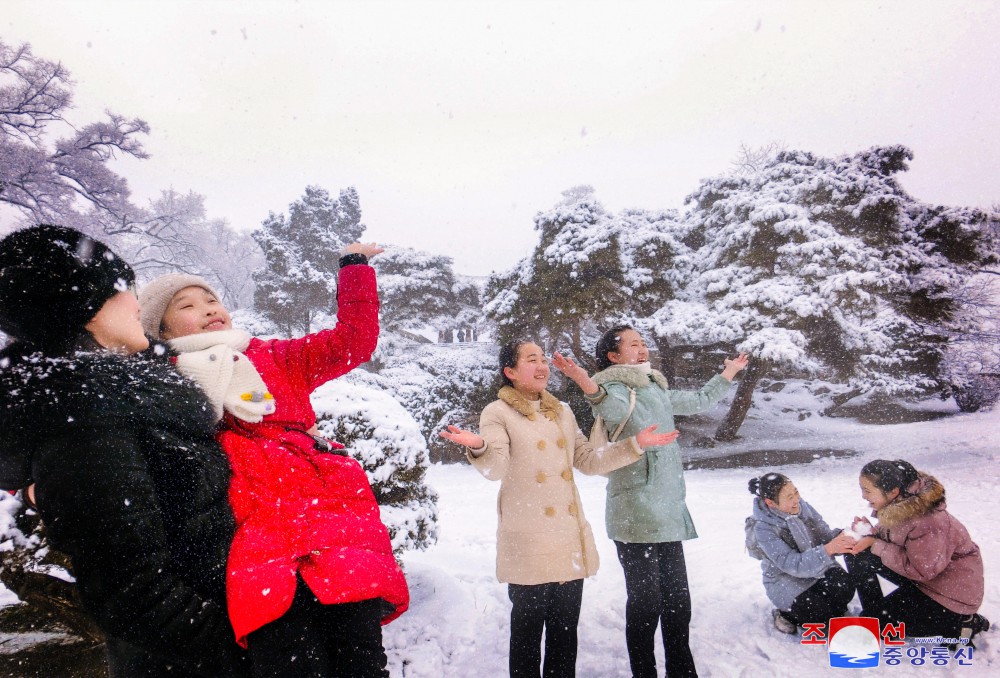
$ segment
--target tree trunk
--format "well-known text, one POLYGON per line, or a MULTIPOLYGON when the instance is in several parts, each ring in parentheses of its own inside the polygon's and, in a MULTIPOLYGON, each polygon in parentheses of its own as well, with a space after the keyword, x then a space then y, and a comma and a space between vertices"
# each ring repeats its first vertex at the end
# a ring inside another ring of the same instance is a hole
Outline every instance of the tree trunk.
POLYGON ((738 430, 741 426, 752 403, 753 392, 757 383, 766 372, 765 366, 761 361, 751 358, 748 367, 744 370, 731 406, 724 419, 717 429, 714 438, 719 441, 728 442, 736 439, 738 430))
POLYGON ((660 357, 660 371, 666 378, 671 388, 674 388, 675 375, 675 356, 673 348, 668 339, 659 336, 654 333, 654 342, 660 357))

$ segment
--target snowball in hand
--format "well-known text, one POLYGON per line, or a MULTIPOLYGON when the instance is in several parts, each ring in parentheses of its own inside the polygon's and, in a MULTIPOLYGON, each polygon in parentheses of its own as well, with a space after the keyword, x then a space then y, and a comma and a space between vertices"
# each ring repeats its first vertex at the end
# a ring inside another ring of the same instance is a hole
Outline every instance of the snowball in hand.
POLYGON ((860 519, 853 522, 850 528, 844 530, 844 534, 858 540, 864 537, 869 536, 873 533, 873 527, 868 523, 860 519))

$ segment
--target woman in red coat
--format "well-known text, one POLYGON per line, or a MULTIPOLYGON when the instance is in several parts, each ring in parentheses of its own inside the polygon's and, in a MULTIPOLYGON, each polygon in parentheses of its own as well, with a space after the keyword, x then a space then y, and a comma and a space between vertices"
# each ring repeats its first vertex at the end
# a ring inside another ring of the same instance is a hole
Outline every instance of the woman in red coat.
POLYGON ((383 250, 375 245, 355 243, 344 250, 339 277, 337 326, 298 339, 262 341, 232 328, 229 315, 212 288, 201 277, 179 274, 161 276, 144 287, 140 295, 143 325, 149 334, 166 340, 177 353, 177 369, 201 384, 223 425, 218 436, 234 470, 229 496, 238 525, 227 563, 227 602, 237 641, 249 648, 256 676, 318 675, 387 676, 380 626, 404 612, 408 604, 408 590, 365 472, 356 460, 337 451, 344 446, 314 437, 316 418, 308 397, 315 388, 367 361, 377 345, 379 307, 374 272, 366 260, 383 250))

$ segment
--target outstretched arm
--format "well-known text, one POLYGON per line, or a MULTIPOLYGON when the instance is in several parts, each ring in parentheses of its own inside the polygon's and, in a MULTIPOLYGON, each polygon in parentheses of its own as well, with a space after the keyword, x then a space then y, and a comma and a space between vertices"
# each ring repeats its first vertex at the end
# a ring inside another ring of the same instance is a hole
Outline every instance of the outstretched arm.
POLYGON ((366 264, 367 256, 364 252, 376 253, 382 249, 373 244, 355 243, 344 250, 353 248, 361 251, 347 254, 341 259, 344 264, 338 273, 338 301, 337 324, 332 328, 292 340, 272 340, 269 344, 275 359, 290 375, 294 375, 308 392, 368 361, 377 346, 379 327, 378 316, 379 306, 374 269, 366 264), (360 258, 356 263, 351 263, 351 256, 360 258))
POLYGON ((358 254, 362 255, 369 260, 374 256, 383 252, 385 250, 374 242, 368 243, 354 242, 344 247, 341 253, 342 257, 352 254, 358 254))
POLYGON ((586 370, 578 365, 570 358, 565 357, 557 352, 553 354, 552 363, 556 368, 580 387, 584 394, 591 395, 598 393, 599 387, 596 383, 589 375, 586 370))
POLYGON ((446 429, 439 432, 440 437, 473 450, 479 450, 485 446, 485 442, 482 437, 471 431, 465 430, 449 424, 446 429))

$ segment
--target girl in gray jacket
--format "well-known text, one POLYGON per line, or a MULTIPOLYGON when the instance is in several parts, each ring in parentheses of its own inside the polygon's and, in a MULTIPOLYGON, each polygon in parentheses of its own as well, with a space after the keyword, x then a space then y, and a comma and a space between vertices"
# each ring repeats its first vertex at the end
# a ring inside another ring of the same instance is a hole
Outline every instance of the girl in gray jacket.
POLYGON ((833 555, 851 552, 855 539, 839 530, 830 528, 817 511, 801 498, 797 489, 789 478, 779 473, 769 473, 749 481, 748 489, 755 497, 753 504, 754 536, 762 554, 761 567, 766 594, 776 608, 773 613, 775 627, 783 633, 794 634, 803 623, 827 623, 831 617, 842 616, 855 590, 846 571, 834 561, 833 555))

